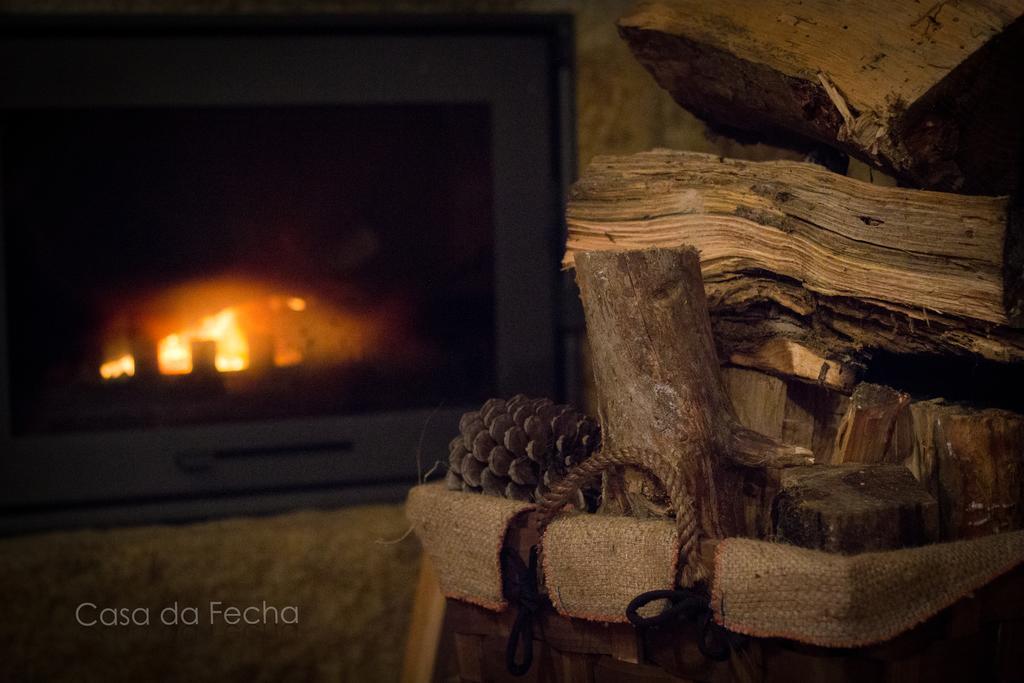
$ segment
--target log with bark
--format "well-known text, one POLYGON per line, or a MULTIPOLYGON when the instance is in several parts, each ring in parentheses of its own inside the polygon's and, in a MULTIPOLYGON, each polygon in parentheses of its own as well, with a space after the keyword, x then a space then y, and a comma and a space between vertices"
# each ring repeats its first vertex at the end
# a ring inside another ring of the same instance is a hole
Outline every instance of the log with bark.
POLYGON ((685 248, 579 253, 576 273, 586 316, 604 448, 555 484, 542 504, 544 517, 549 519, 571 499, 579 484, 601 473, 618 485, 605 485, 603 507, 636 514, 636 497, 656 498, 664 488, 668 513, 676 518, 686 562, 683 583, 701 580, 700 540, 742 535, 774 538, 811 547, 842 551, 903 547, 935 539, 938 529, 936 502, 902 464, 852 464, 836 467, 798 467, 813 462, 809 446, 818 445, 832 451, 831 441, 844 444, 872 425, 867 408, 825 388, 802 385, 793 390, 777 378, 745 370, 719 368, 695 249, 685 248), (654 476, 630 491, 628 474, 640 469, 654 476), (858 420, 839 420, 848 405, 859 406, 858 420), (624 506, 615 497, 624 490, 627 494, 624 506))
POLYGON ((644 3, 619 21, 619 31, 634 54, 679 104, 716 126, 793 139, 814 140, 837 147, 892 174, 913 187, 998 195, 1012 191, 1020 180, 1021 143, 1024 137, 1020 121, 1024 84, 1018 69, 1024 56, 1024 4, 1021 0, 963 0, 952 2, 793 0, 677 0, 644 3))
POLYGON ((689 244, 701 251, 701 266, 720 354, 733 363, 799 377, 848 391, 874 348, 897 353, 955 354, 1005 362, 1024 359, 1024 333, 1013 328, 1022 322, 1022 291, 1012 284, 1020 281, 1020 264, 1012 247, 1022 226, 1011 224, 1006 197, 975 197, 878 186, 834 174, 814 164, 795 162, 746 162, 693 153, 658 150, 627 156, 596 158, 572 189, 566 217, 570 228, 564 265, 573 266, 578 251, 638 249, 689 244))
POLYGON ((654 475, 664 486, 678 525, 689 570, 699 572, 699 538, 721 538, 746 533, 748 520, 742 493, 748 472, 755 478, 769 468, 812 463, 809 449, 786 445, 777 439, 742 426, 725 391, 714 345, 696 250, 684 248, 577 254, 576 273, 583 303, 596 382, 604 448, 555 485, 544 505, 549 515, 561 508, 581 481, 617 466, 639 466, 654 475))

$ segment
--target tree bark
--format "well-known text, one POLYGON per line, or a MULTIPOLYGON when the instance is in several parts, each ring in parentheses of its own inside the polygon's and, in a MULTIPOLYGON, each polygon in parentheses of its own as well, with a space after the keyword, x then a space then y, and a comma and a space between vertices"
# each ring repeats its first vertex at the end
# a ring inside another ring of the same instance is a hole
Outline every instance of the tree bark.
MULTIPOLYGON (((572 485, 577 479, 613 465, 635 465, 647 469, 665 485, 691 559, 696 560, 699 536, 718 538, 744 534, 747 525, 742 494, 745 467, 757 470, 813 462, 808 449, 790 446, 740 425, 723 384, 713 342, 697 251, 685 248, 577 254, 576 273, 585 313, 597 389, 605 458, 596 455, 588 469, 566 478, 572 485)), ((563 490, 554 490, 546 508, 557 509, 563 502, 563 490)))
POLYGON ((912 0, 807 0, 795 3, 788 0, 677 0, 645 3, 619 21, 619 31, 637 58, 678 103, 715 126, 798 140, 814 140, 836 147, 892 174, 914 187, 983 194, 1010 193, 1020 179, 1021 109, 1024 85, 1018 70, 1024 51, 1024 4, 1017 0, 961 0, 955 3, 923 3, 912 0))

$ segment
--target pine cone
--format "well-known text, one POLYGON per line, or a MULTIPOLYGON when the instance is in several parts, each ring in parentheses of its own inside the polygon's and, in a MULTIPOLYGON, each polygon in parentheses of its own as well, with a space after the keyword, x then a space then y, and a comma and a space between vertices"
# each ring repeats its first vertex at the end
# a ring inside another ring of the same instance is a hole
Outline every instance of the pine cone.
MULTIPOLYGON (((480 409, 463 415, 459 423, 460 434, 449 443, 449 466, 446 478, 447 488, 535 502, 574 465, 592 454, 600 446, 600 430, 596 421, 567 405, 559 405, 548 399, 531 399, 520 394, 508 399, 489 399, 480 409)), ((596 489, 589 489, 586 497, 596 500, 596 489)), ((581 493, 579 507, 586 508, 586 502, 581 493)))

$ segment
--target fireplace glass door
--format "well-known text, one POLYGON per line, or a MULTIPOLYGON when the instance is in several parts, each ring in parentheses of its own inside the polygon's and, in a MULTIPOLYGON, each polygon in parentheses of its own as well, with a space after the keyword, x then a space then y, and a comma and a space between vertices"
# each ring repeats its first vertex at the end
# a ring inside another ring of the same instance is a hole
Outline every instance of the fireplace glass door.
POLYGON ((472 404, 494 389, 494 254, 490 118, 487 106, 468 104, 302 106, 123 107, 5 111, 0 126, 12 432, 23 435, 365 413, 472 404))
POLYGON ((521 394, 569 399, 580 320, 570 280, 558 274, 565 233, 563 201, 572 169, 572 25, 569 17, 504 15, 492 17, 42 17, 0 21, 0 463, 0 533, 95 524, 181 520, 400 499, 443 456, 463 414, 491 396, 521 394))

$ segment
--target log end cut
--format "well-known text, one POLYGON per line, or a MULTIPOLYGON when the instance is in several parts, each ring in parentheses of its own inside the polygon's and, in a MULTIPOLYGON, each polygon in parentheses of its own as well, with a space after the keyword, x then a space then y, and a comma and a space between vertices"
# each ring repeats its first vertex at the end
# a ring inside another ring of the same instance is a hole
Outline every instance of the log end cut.
POLYGON ((781 475, 780 490, 773 504, 774 535, 778 541, 829 552, 850 553, 887 550, 935 542, 939 535, 938 507, 935 501, 905 467, 897 465, 846 465, 784 469, 781 475))

